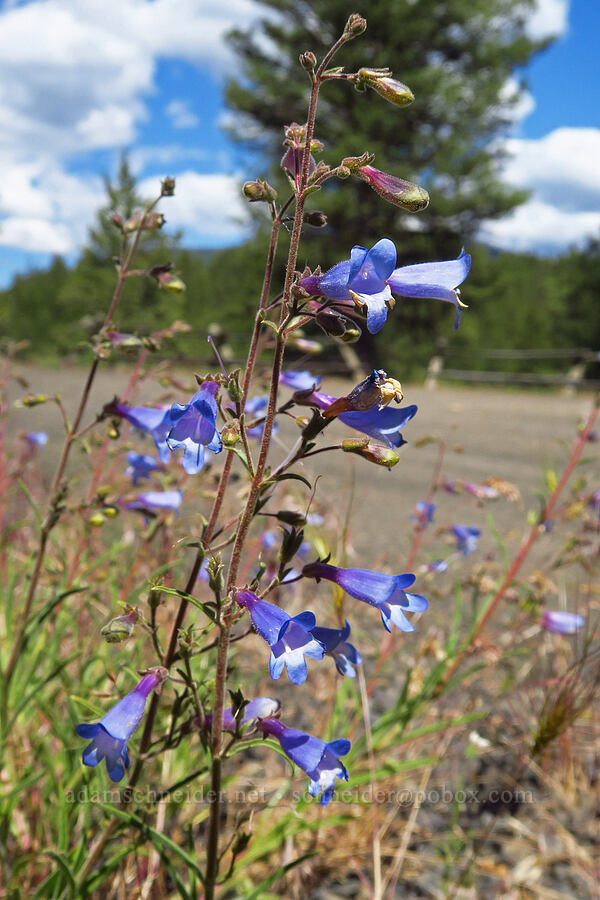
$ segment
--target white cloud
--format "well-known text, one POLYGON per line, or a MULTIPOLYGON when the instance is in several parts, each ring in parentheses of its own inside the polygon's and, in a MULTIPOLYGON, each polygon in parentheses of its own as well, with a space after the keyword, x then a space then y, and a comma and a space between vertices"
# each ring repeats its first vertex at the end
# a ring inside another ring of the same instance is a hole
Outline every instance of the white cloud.
MULTIPOLYGON (((232 242, 240 240, 248 234, 249 217, 247 207, 241 193, 241 180, 235 176, 218 174, 204 175, 191 171, 186 171, 177 175, 175 196, 164 201, 161 207, 169 223, 173 223, 177 229, 183 229, 185 242, 192 245, 215 246, 221 241, 232 242)), ((144 195, 153 196, 156 192, 156 179, 146 179, 140 183, 140 190, 144 195)))
POLYGON ((537 140, 513 138, 505 144, 510 156, 504 167, 502 177, 509 184, 532 191, 532 198, 503 220, 485 223, 481 236, 494 245, 506 249, 535 250, 543 252, 555 252, 571 245, 581 245, 590 237, 598 236, 600 228, 600 128, 560 128, 537 140))
POLYGON ((561 36, 566 33, 568 26, 568 16, 570 5, 570 0, 537 0, 534 12, 529 16, 527 24, 527 32, 532 39, 539 40, 554 36, 561 36))
POLYGON ((36 218, 14 216, 0 223, 0 246, 13 247, 24 247, 33 252, 39 252, 57 254, 66 254, 72 249, 72 235, 66 226, 36 218))
POLYGON ((166 112, 171 120, 174 127, 178 129, 188 129, 198 127, 200 123, 198 116, 190 110, 189 105, 187 101, 174 99, 167 104, 166 108, 166 112))

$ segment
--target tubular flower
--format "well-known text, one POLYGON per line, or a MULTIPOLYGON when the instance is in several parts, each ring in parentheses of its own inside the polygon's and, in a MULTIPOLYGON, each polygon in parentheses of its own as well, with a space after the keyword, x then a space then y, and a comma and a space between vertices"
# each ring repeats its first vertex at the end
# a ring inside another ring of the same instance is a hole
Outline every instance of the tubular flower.
POLYGON ((177 489, 172 491, 148 491, 137 495, 137 500, 127 504, 127 509, 155 510, 166 509, 177 509, 181 506, 182 500, 182 493, 177 489))
POLYGON ((361 664, 362 658, 360 654, 352 644, 347 640, 350 635, 350 623, 346 620, 344 629, 336 629, 321 627, 315 627, 312 632, 314 637, 325 647, 325 653, 333 658, 337 669, 341 675, 354 678, 357 674, 351 664, 357 665, 361 664))
MULTIPOLYGON (((416 405, 412 405, 398 409, 389 407, 381 409, 375 408, 365 411, 349 411, 340 413, 337 418, 346 425, 386 444, 390 447, 399 447, 406 443, 401 433, 401 429, 414 417, 418 409, 416 405)), ((335 402, 337 398, 315 390, 304 402, 318 406, 321 410, 325 410, 335 402)))
MULTIPOLYGON (((257 719, 276 717, 279 713, 281 706, 279 700, 271 697, 259 697, 251 700, 244 706, 242 717, 238 720, 240 729, 246 726, 253 726, 246 728, 246 734, 256 730, 257 719)), ((236 720, 231 706, 223 710, 223 730, 232 732, 236 732, 236 720)), ((212 725, 212 715, 205 715, 204 722, 205 726, 208 730, 212 725)))
POLYGON ((281 373, 279 380, 281 384, 291 388, 295 391, 317 390, 321 383, 321 378, 317 376, 313 376, 309 370, 288 370, 281 373))
POLYGON ((469 272, 471 264, 471 257, 463 248, 458 258, 453 260, 425 263, 401 267, 394 270, 388 280, 392 293, 411 299, 440 299, 454 304, 456 308, 455 329, 459 326, 461 309, 467 307, 460 299, 458 287, 466 278, 469 272))
POLYGON ((391 631, 390 623, 405 632, 414 632, 414 627, 406 617, 405 612, 422 612, 428 608, 428 601, 421 595, 409 593, 405 590, 415 582, 415 575, 407 573, 394 576, 363 569, 344 569, 321 562, 315 562, 304 567, 303 576, 314 577, 318 582, 322 577, 337 584, 348 594, 379 609, 385 629, 391 631))
POLYGON ((304 657, 322 659, 325 652, 323 645, 313 637, 312 630, 315 625, 315 617, 312 612, 304 612, 292 617, 276 606, 260 599, 253 592, 244 590, 236 593, 235 598, 238 604, 247 608, 257 633, 269 644, 271 651, 269 665, 270 675, 275 681, 280 677, 285 666, 287 666, 288 676, 292 683, 298 685, 303 684, 307 677, 307 665, 304 657))
POLYGON ((151 435, 157 448, 160 460, 163 464, 169 461, 170 453, 166 438, 171 426, 169 409, 158 407, 132 407, 119 403, 114 403, 105 407, 105 411, 125 419, 136 428, 151 435))
POLYGON ((411 520, 417 523, 424 530, 433 520, 435 509, 435 505, 433 502, 417 501, 415 508, 415 513, 410 516, 411 520))
POLYGON ((214 381, 206 381, 188 404, 182 405, 175 403, 169 412, 170 428, 166 437, 167 446, 172 450, 184 447, 183 466, 187 474, 197 474, 203 466, 207 449, 215 453, 222 451, 222 442, 216 427, 216 418, 218 410, 215 395, 219 387, 214 381))
MULTIPOLYGON (((247 400, 245 407, 245 412, 246 418, 257 422, 251 428, 246 428, 246 434, 250 437, 257 440, 261 440, 264 432, 264 423, 268 402, 268 396, 257 396, 247 400)), ((275 434, 278 429, 278 423, 274 421, 272 427, 272 433, 275 434)))
POLYGON ((396 252, 394 244, 388 238, 378 241, 369 251, 358 245, 351 250, 351 259, 339 263, 323 274, 306 276, 298 283, 309 295, 326 297, 333 301, 333 305, 347 309, 352 305, 360 312, 367 315, 367 328, 373 334, 377 333, 386 321, 388 307, 392 308, 394 301, 392 293, 411 299, 438 299, 455 304, 456 310, 455 329, 460 323, 460 310, 466 306, 460 299, 458 287, 466 278, 470 270, 471 256, 463 250, 456 260, 423 263, 395 268, 396 252))
POLYGON ((541 625, 548 630, 560 634, 571 635, 576 633, 584 627, 585 619, 580 615, 565 611, 555 611, 543 610, 542 613, 541 625))
POLYGON ((28 432, 25 436, 26 439, 31 445, 44 446, 48 443, 48 436, 46 432, 42 431, 37 431, 35 432, 28 432))
POLYGON ((339 263, 322 275, 306 277, 300 281, 300 286, 310 294, 325 296, 331 300, 353 305, 359 312, 367 317, 367 327, 370 333, 375 334, 383 327, 387 316, 387 306, 393 303, 390 287, 387 281, 393 272, 396 261, 396 248, 391 240, 383 238, 369 250, 360 246, 353 246, 350 259, 339 263))
POLYGON ((335 786, 335 778, 348 781, 348 772, 339 757, 344 756, 350 751, 351 745, 349 740, 341 739, 327 743, 317 738, 295 729, 289 728, 277 719, 262 719, 261 726, 263 733, 276 737, 282 749, 289 759, 305 771, 309 777, 309 793, 314 797, 321 795, 320 802, 322 806, 327 806, 333 797, 335 786))
POLYGON ((82 753, 82 760, 85 766, 96 767, 105 757, 108 774, 111 780, 116 782, 121 780, 130 762, 127 750, 127 742, 140 723, 145 710, 146 700, 151 691, 160 685, 167 675, 167 670, 161 667, 156 667, 143 677, 134 690, 121 699, 98 723, 83 723, 76 726, 76 733, 81 737, 92 740, 82 753))
POLYGON ((125 474, 131 477, 133 486, 136 486, 140 480, 149 478, 152 472, 158 468, 159 464, 155 458, 151 455, 138 454, 136 451, 128 451, 127 456, 128 465, 125 474))
POLYGON ((473 526, 468 526, 456 525, 452 527, 452 531, 456 539, 456 548, 462 555, 467 556, 476 550, 479 538, 481 533, 479 529, 473 526))

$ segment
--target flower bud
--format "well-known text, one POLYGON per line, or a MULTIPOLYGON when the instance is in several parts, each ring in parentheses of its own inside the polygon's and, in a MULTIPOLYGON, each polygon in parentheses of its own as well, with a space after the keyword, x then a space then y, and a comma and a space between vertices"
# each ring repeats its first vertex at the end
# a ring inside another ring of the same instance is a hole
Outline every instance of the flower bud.
POLYGON ((47 402, 48 398, 46 394, 32 394, 30 393, 16 401, 15 402, 15 407, 23 407, 30 408, 47 402))
POLYGON ((367 23, 365 19, 357 13, 352 13, 348 19, 343 32, 344 36, 351 38, 355 37, 363 33, 367 27, 367 23))
POLYGON ((109 217, 109 221, 117 227, 122 233, 124 226, 124 221, 122 216, 118 212, 112 212, 109 217))
POLYGON ((224 585, 223 567, 221 564, 220 555, 209 559, 207 566, 207 571, 209 582, 209 587, 215 594, 219 594, 223 591, 224 585))
POLYGON ((315 320, 325 333, 346 343, 354 343, 359 339, 362 333, 360 328, 351 319, 332 309, 325 309, 316 314, 315 320))
POLYGON ((310 420, 307 416, 303 415, 298 415, 295 420, 296 424, 299 428, 304 429, 308 426, 310 420))
POLYGON ((397 464, 400 458, 398 454, 390 448, 372 443, 368 439, 347 439, 342 441, 342 451, 356 454, 369 461, 381 466, 389 468, 397 464))
POLYGON ((101 628, 100 632, 103 638, 109 643, 121 642, 131 636, 135 625, 139 617, 138 612, 135 608, 129 608, 130 611, 126 614, 112 619, 105 625, 101 628))
POLYGON ((105 518, 103 514, 99 512, 96 512, 89 517, 87 521, 89 525, 97 528, 102 527, 105 521, 105 518))
POLYGON ((306 51, 300 55, 300 63, 303 68, 308 71, 313 71, 316 65, 317 61, 315 54, 311 51, 306 51))
POLYGON ((365 165, 356 169, 354 173, 367 182, 372 189, 386 201, 405 210, 413 212, 423 210, 429 204, 429 196, 427 191, 417 185, 383 172, 369 165, 365 165))
POLYGON ((161 181, 161 196, 165 197, 169 197, 174 196, 175 192, 175 178, 171 177, 167 177, 161 181))
POLYGON ((276 200, 277 196, 276 190, 264 180, 259 178, 254 181, 249 181, 244 184, 242 190, 244 195, 249 202, 272 202, 276 200))
POLYGON ((186 289, 186 285, 178 276, 168 271, 162 272, 157 276, 157 280, 160 287, 172 293, 183 293, 186 289))
POLYGON ((228 448, 233 447, 238 443, 240 438, 239 425, 237 422, 231 422, 224 426, 221 432, 221 440, 224 447, 228 448))
POLYGON ((105 518, 112 519, 116 518, 119 514, 119 509, 115 506, 105 506, 103 509, 103 513, 105 518))
POLYGON ((381 96, 389 102, 401 107, 408 105, 415 99, 411 89, 401 82, 391 77, 389 70, 379 70, 375 69, 361 68, 358 73, 357 85, 362 88, 366 85, 374 90, 381 96))
POLYGON ((276 514, 276 518, 280 521, 295 527, 303 527, 306 523, 306 518, 304 514, 289 510, 281 510, 276 514))
POLYGON ((359 169, 370 164, 375 159, 374 155, 366 151, 359 157, 347 157, 342 160, 340 168, 347 169, 352 173, 357 173, 359 169))
POLYGON ((304 213, 303 222, 314 227, 319 228, 326 226, 328 221, 326 214, 320 211, 309 211, 304 213))
POLYGON ((139 229, 146 231, 158 231, 166 222, 164 215, 158 212, 153 212, 147 213, 142 217, 142 211, 135 211, 124 224, 123 229, 125 233, 131 233, 135 232, 139 229))

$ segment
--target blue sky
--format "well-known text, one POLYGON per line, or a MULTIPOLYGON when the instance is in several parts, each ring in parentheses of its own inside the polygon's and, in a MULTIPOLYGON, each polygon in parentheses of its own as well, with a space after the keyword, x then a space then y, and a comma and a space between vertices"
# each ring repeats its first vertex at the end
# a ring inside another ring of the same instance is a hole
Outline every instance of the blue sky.
MULTIPOLYGON (((127 148, 143 189, 152 195, 161 177, 168 173, 177 177, 177 195, 162 206, 170 225, 183 231, 185 244, 192 247, 219 247, 241 241, 248 232, 247 213, 239 194, 239 182, 256 174, 244 170, 245 160, 220 127, 227 114, 222 101, 222 77, 235 66, 223 36, 234 25, 248 26, 262 11, 250 0, 116 0, 5 0, 0 3, 0 110, 4 127, 0 136, 0 287, 9 284, 15 274, 45 265, 55 252, 75 261, 97 208, 104 200, 101 173, 114 171, 121 148, 127 148)), ((501 175, 509 182, 532 190, 531 199, 506 219, 484 224, 481 237, 498 247, 553 254, 600 233, 600 123, 598 39, 600 32, 600 0, 540 0, 528 26, 533 37, 557 34, 559 39, 523 73, 530 84, 506 144, 511 155, 501 175)))

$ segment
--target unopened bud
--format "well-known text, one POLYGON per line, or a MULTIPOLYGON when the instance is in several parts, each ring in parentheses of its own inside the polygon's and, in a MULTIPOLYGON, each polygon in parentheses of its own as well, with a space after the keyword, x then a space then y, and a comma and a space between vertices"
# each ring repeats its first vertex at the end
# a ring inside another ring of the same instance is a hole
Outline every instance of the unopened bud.
POLYGON ((304 213, 303 222, 314 227, 320 228, 326 226, 328 221, 326 214, 320 211, 310 211, 304 213))
POLYGON ((131 636, 139 616, 136 608, 131 608, 127 614, 114 618, 101 628, 100 632, 103 638, 109 643, 121 642, 131 636))
POLYGON ((105 518, 103 514, 99 512, 96 512, 89 517, 87 521, 89 525, 99 528, 104 524, 105 518))
POLYGON ((216 556, 209 559, 207 566, 207 571, 209 582, 209 587, 215 594, 219 594, 223 591, 224 585, 223 566, 221 565, 220 556, 216 556))
POLYGON ((310 421, 309 417, 302 415, 298 415, 295 420, 296 424, 299 428, 303 429, 307 427, 310 421))
POLYGON ((347 157, 342 160, 341 164, 341 168, 348 169, 351 173, 355 173, 361 168, 370 164, 374 160, 375 156, 367 151, 365 151, 360 157, 347 157))
POLYGON ((277 191, 264 180, 259 178, 254 181, 249 181, 244 184, 242 190, 244 195, 249 202, 272 202, 276 200, 277 196, 277 191))
POLYGON ((350 319, 334 310, 330 309, 325 309, 316 314, 316 323, 322 328, 325 333, 346 343, 354 343, 359 339, 362 333, 360 328, 350 319))
POLYGON ((186 289, 186 285, 178 276, 170 272, 163 272, 158 275, 157 280, 160 287, 172 293, 183 293, 186 289))
POLYGON ((103 513, 105 518, 112 519, 116 518, 119 514, 119 509, 114 506, 105 506, 103 509, 103 513))
POLYGON ((373 190, 386 201, 407 211, 416 212, 425 209, 429 202, 429 196, 426 190, 415 184, 383 172, 369 165, 358 168, 355 172, 362 180, 366 181, 373 190))
POLYGON ((135 211, 132 215, 124 224, 123 229, 126 233, 131 233, 135 232, 139 229, 146 231, 155 231, 160 229, 165 223, 165 218, 163 214, 158 212, 153 212, 147 213, 142 217, 142 211, 135 211))
POLYGON ((233 447, 238 443, 240 438, 239 427, 238 422, 230 422, 221 430, 221 440, 224 447, 233 447))
POLYGON ((310 72, 315 68, 317 60, 315 54, 311 51, 306 51, 300 55, 300 63, 302 67, 306 70, 310 72))
POLYGON ((23 407, 30 408, 47 402, 48 398, 46 394, 28 394, 16 401, 14 405, 17 407, 23 407))
POLYGON ((414 95, 408 86, 392 77, 388 70, 379 70, 375 69, 361 68, 358 73, 357 86, 363 89, 365 85, 376 91, 377 93, 389 102, 401 107, 408 105, 414 100, 414 95))
POLYGON ((367 24, 366 20, 361 16, 353 12, 348 19, 344 29, 344 35, 348 37, 355 37, 361 34, 366 30, 367 24))
POLYGON ((372 443, 367 439, 347 439, 342 441, 342 449, 344 452, 353 453, 360 456, 365 459, 378 465, 390 468, 398 463, 400 457, 394 450, 372 443))
POLYGON ((111 424, 107 431, 107 435, 111 440, 115 440, 119 439, 120 435, 118 428, 111 424))
POLYGON ((109 220, 121 231, 123 231, 124 223, 123 217, 117 212, 110 213, 109 220))
POLYGON ((289 510, 281 510, 276 514, 276 518, 280 521, 292 526, 299 527, 306 525, 306 518, 304 514, 289 510))
POLYGON ((175 192, 175 187, 176 183, 175 178, 171 177, 167 177, 161 181, 161 196, 165 197, 169 197, 174 196, 175 192))

